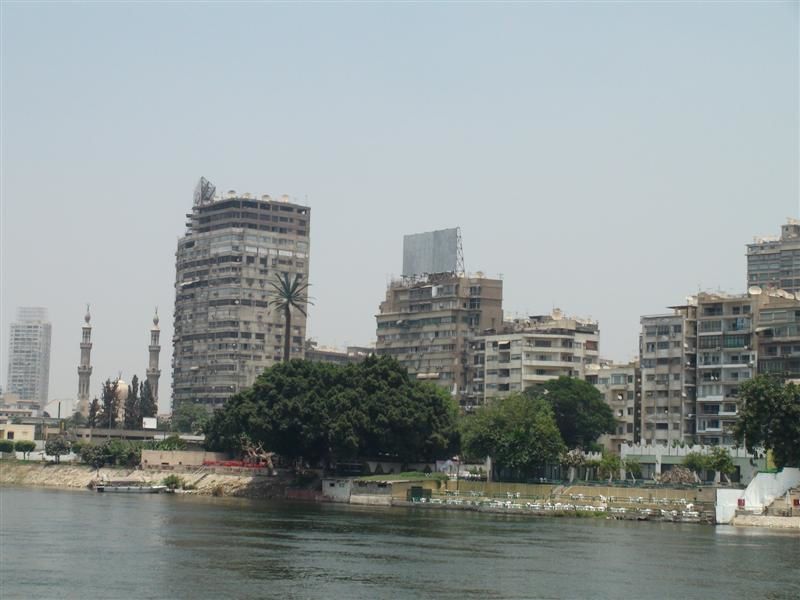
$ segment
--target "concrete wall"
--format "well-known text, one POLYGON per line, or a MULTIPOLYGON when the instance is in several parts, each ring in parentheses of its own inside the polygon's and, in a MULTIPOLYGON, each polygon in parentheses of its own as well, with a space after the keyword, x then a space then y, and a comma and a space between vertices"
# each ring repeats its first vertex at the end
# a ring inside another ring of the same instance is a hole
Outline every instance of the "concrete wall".
POLYGON ((800 486, 800 469, 794 468, 784 468, 780 473, 758 473, 754 479, 750 482, 745 490, 718 490, 716 504, 716 523, 731 523, 738 507, 738 499, 744 499, 744 510, 759 514, 763 513, 770 504, 777 498, 786 494, 789 489, 800 486))
POLYGON ((322 493, 325 499, 334 502, 339 502, 346 503, 350 501, 351 496, 352 480, 343 478, 326 478, 322 480, 322 493))
POLYGON ((382 506, 391 506, 392 502, 392 498, 391 494, 355 494, 350 496, 350 504, 357 505, 382 506))
POLYGON ((14 441, 34 441, 35 425, 3 423, 0 426, 0 439, 6 440, 11 439, 14 441), (10 433, 12 437, 8 437, 10 433))
POLYGON ((204 461, 224 461, 229 459, 228 454, 200 451, 170 451, 142 450, 142 466, 146 467, 169 466, 202 466, 204 461))

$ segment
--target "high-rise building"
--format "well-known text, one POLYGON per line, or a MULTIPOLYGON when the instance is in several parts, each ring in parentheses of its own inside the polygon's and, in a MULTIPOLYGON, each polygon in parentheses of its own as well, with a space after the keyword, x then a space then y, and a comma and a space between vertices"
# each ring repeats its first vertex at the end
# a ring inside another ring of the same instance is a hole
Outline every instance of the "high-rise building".
POLYGON ((641 374, 638 361, 633 361, 627 364, 615 364, 609 361, 602 360, 597 364, 593 364, 586 367, 586 381, 594 385, 603 396, 605 401, 612 410, 616 423, 614 432, 601 436, 598 442, 608 450, 619 454, 624 443, 639 443, 641 439, 641 374))
MULTIPOLYGON (((249 386, 264 369, 281 360, 283 351, 284 317, 280 311, 272 310, 268 303, 273 296, 272 283, 282 274, 307 280, 309 268, 310 208, 290 201, 287 195, 278 200, 265 195, 258 198, 230 191, 220 196, 206 179, 201 179, 195 192, 192 212, 187 214, 186 233, 179 241, 176 256, 173 367, 173 407, 182 402, 200 403, 211 409, 221 406, 231 395, 249 386)), ((306 316, 298 311, 292 311, 290 356, 302 358, 306 336, 306 316)))
POLYGON ((6 393, 18 395, 20 399, 34 401, 44 406, 48 399, 51 334, 52 330, 45 307, 20 307, 17 311, 16 321, 11 323, 10 328, 6 393))
POLYGON ((800 220, 790 218, 781 228, 781 235, 777 237, 769 237, 755 238, 753 243, 747 245, 747 285, 768 288, 782 289, 792 292, 800 292, 800 220))
POLYGON ((468 380, 467 357, 468 339, 487 329, 498 328, 502 323, 502 280, 486 278, 480 273, 474 276, 451 272, 409 277, 390 282, 377 316, 376 354, 393 356, 417 379, 431 381, 443 387, 463 404, 468 380))
POLYGON ((597 364, 599 357, 599 328, 595 321, 565 316, 557 309, 550 315, 537 316, 505 322, 494 331, 473 337, 469 344, 470 353, 469 362, 472 373, 469 379, 469 397, 474 400, 469 404, 481 404, 492 399, 523 391, 538 384, 564 376, 584 379, 587 365, 597 364))
POLYGON ((78 383, 77 410, 85 416, 88 416, 91 402, 90 395, 90 380, 92 372, 91 359, 91 352, 92 348, 91 335, 92 327, 90 323, 91 317, 89 306, 87 304, 87 310, 84 319, 85 323, 82 327, 82 336, 80 344, 80 362, 78 368, 78 383))
POLYGON ((696 338, 696 307, 688 302, 684 305, 672 307, 672 314, 641 316, 640 353, 641 395, 641 442, 664 444, 675 442, 691 441, 695 432, 696 401, 696 367, 697 361, 696 338))

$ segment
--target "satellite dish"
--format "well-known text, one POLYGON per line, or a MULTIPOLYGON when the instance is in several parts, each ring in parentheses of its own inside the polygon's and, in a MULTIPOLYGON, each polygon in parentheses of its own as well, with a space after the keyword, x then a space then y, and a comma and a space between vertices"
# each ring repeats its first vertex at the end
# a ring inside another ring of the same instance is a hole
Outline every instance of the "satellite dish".
POLYGON ((755 296, 756 295, 760 295, 762 292, 762 288, 759 286, 750 286, 748 290, 748 294, 751 295, 755 296))

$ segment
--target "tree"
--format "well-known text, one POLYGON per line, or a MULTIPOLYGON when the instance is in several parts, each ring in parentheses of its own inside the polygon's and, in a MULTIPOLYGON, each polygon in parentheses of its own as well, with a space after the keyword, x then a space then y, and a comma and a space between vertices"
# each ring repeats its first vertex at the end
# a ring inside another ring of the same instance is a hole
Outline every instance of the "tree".
POLYGON ((112 381, 108 379, 103 383, 101 394, 102 411, 99 417, 99 427, 106 428, 114 428, 117 423, 119 408, 118 390, 119 388, 119 380, 112 381))
POLYGON ((641 477, 642 471, 641 465, 638 459, 634 457, 629 457, 623 460, 623 465, 627 474, 630 474, 634 484, 636 483, 636 479, 641 477))
POLYGON ((60 463, 60 458, 62 455, 66 455, 70 453, 70 445, 64 437, 59 436, 48 439, 45 444, 45 451, 46 455, 54 456, 56 464, 60 463))
POLYGON ((91 428, 98 427, 100 420, 100 406, 98 398, 94 398, 91 403, 89 409, 87 420, 87 426, 91 428))
POLYGON ((684 458, 683 465, 693 472, 698 479, 698 480, 703 478, 706 471, 710 468, 709 463, 709 457, 706 455, 699 452, 689 452, 684 458))
POLYGON ((15 444, 13 440, 8 440, 0 439, 0 453, 9 453, 14 452, 15 444))
POLYGON ((69 418, 65 419, 65 428, 68 429, 78 428, 86 426, 87 422, 87 418, 77 409, 69 418))
POLYGON ((579 449, 573 449, 561 455, 560 462, 562 466, 568 468, 568 475, 569 483, 573 482, 577 474, 577 471, 580 467, 585 465, 586 461, 583 451, 579 449))
POLYGON ((279 363, 260 375, 252 387, 235 395, 220 409, 215 412, 205 429, 208 449, 241 452, 243 435, 251 442, 289 458, 329 464, 340 459, 379 457, 405 463, 420 460, 430 460, 452 456, 456 434, 457 407, 451 397, 441 388, 410 378, 406 370, 390 357, 370 357, 359 364, 346 366, 297 360, 279 363))
POLYGON ((27 459, 29 458, 29 454, 36 449, 36 443, 31 440, 20 440, 15 442, 14 447, 15 451, 23 453, 23 458, 27 459))
POLYGON ((742 401, 739 418, 734 427, 733 434, 739 444, 744 444, 749 453, 758 454, 762 449, 771 450, 776 467, 800 467, 800 391, 800 386, 793 383, 783 384, 776 378, 768 375, 759 375, 739 386, 739 396, 742 401))
POLYGON ((524 475, 536 467, 557 461, 566 449, 557 427, 551 406, 543 398, 521 394, 514 394, 477 409, 474 414, 466 416, 462 429, 462 447, 468 455, 474 457, 491 456, 497 467, 506 469, 524 475))
POLYGON ((719 446, 715 446, 711 449, 711 453, 707 458, 708 467, 719 473, 730 483, 729 475, 735 471, 735 467, 729 451, 725 448, 719 446))
POLYGON ((140 414, 142 418, 151 418, 156 417, 158 409, 154 395, 151 387, 149 381, 145 380, 140 386, 140 414))
POLYGON ((124 408, 124 429, 142 429, 142 424, 141 405, 139 395, 139 383, 138 376, 133 375, 129 389, 129 393, 125 401, 124 408))
POLYGON ((568 448, 589 448, 603 433, 611 433, 615 430, 616 424, 611 408, 606 404, 601 393, 592 385, 582 380, 563 376, 525 391, 528 396, 544 398, 552 406, 558 428, 564 441, 568 448))
POLYGON ((615 474, 619 473, 622 467, 622 460, 618 455, 608 452, 604 452, 600 461, 599 462, 599 469, 601 476, 608 477, 608 483, 611 484, 615 474))
POLYGON ((177 405, 173 411, 171 422, 172 431, 193 434, 201 433, 210 417, 208 410, 202 405, 189 402, 182 402, 177 405))
POLYGON ((295 308, 306 316, 306 304, 314 304, 307 298, 308 283, 303 283, 301 274, 294 274, 294 278, 290 281, 289 274, 285 272, 277 276, 277 281, 271 281, 270 284, 273 288, 272 297, 268 304, 282 312, 284 317, 284 344, 283 361, 288 362, 290 358, 291 342, 291 309, 295 308))

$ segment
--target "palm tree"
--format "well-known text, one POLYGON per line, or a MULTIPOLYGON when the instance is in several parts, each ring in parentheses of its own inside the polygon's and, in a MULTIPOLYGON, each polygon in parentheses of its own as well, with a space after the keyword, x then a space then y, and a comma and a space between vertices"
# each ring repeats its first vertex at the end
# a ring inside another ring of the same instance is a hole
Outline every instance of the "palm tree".
POLYGON ((272 297, 268 305, 283 311, 285 321, 284 344, 284 352, 283 361, 288 363, 291 349, 291 308, 294 307, 306 316, 305 304, 314 304, 308 298, 306 294, 309 284, 303 282, 301 274, 294 274, 294 279, 290 281, 289 274, 285 272, 277 276, 277 281, 271 281, 270 284, 273 288, 272 297))

